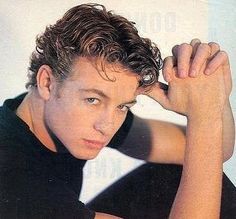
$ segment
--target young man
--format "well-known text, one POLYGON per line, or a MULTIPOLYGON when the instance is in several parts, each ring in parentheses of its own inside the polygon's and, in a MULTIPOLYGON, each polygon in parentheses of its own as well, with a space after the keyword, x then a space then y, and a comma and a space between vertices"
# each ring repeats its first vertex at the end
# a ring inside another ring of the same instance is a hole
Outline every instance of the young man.
MULTIPOLYGON (((103 147, 107 146, 115 148, 131 156, 153 162, 183 164, 183 171, 178 191, 170 213, 170 218, 218 218, 220 213, 222 170, 223 160, 227 160, 232 154, 234 142, 234 124, 228 99, 231 91, 231 77, 227 55, 215 43, 203 44, 197 39, 188 44, 173 47, 173 57, 166 58, 164 62, 163 74, 168 86, 157 81, 162 62, 158 48, 147 39, 141 38, 132 23, 120 16, 107 11, 102 5, 80 5, 71 9, 54 25, 47 27, 44 33, 38 37, 36 49, 31 58, 27 87, 29 92, 14 99, 5 101, 0 113, 0 172, 1 176, 0 191, 0 218, 118 218, 110 214, 95 212, 84 205, 78 199, 82 182, 82 170, 86 160, 95 158, 103 147), (145 94, 156 100, 165 108, 187 116, 188 123, 186 128, 161 121, 142 119, 132 114, 129 109, 134 105, 138 94, 145 94)), ((124 213, 118 211, 117 216, 125 217, 124 213)), ((140 214, 136 218, 143 218, 140 214)), ((134 218, 132 214, 128 218, 134 218)))

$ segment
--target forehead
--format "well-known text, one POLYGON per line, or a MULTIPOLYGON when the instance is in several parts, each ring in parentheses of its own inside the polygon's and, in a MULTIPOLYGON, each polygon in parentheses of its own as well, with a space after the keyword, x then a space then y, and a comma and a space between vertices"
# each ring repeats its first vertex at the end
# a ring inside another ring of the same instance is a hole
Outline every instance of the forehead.
POLYGON ((98 89, 109 95, 115 95, 126 96, 131 98, 134 96, 139 84, 139 75, 134 73, 131 71, 123 67, 119 63, 115 64, 103 63, 98 59, 89 59, 85 57, 77 57, 74 61, 70 78, 68 80, 74 82, 79 89, 98 89))

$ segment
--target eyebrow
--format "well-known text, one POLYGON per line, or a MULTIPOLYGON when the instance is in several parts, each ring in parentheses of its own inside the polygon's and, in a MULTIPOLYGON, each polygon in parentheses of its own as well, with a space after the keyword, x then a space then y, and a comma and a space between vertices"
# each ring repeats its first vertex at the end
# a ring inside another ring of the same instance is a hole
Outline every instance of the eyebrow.
MULTIPOLYGON (((95 93, 100 96, 106 99, 112 99, 108 96, 102 91, 98 89, 93 88, 91 89, 79 89, 78 91, 82 92, 95 93)), ((128 105, 132 104, 136 104, 137 102, 137 100, 135 99, 130 101, 123 103, 124 104, 128 104, 128 105)))
POLYGON ((96 89, 92 88, 94 89, 79 89, 80 92, 82 92, 95 93, 104 98, 109 99, 111 98, 107 96, 103 91, 96 89))
POLYGON ((128 105, 133 105, 137 103, 137 100, 133 100, 128 102, 122 103, 128 105))

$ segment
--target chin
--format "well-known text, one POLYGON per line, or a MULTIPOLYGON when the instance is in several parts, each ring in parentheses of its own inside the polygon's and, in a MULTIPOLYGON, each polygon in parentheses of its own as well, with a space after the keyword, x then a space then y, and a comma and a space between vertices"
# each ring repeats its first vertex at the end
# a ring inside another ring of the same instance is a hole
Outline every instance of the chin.
POLYGON ((95 159, 98 155, 100 151, 101 150, 97 151, 90 151, 86 152, 84 150, 82 154, 81 151, 70 151, 70 152, 75 158, 85 160, 90 160, 95 159))

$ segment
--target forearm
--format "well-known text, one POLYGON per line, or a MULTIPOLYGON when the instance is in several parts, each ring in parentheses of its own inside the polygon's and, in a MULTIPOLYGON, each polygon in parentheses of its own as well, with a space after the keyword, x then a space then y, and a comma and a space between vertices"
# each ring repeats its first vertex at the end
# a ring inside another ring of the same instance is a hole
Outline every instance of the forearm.
POLYGON ((224 110, 223 117, 223 145, 224 161, 228 160, 232 155, 233 153, 235 141, 235 127, 233 115, 231 107, 229 100, 226 103, 224 110))
POLYGON ((170 218, 203 218, 214 219, 219 217, 221 194, 222 172, 223 155, 222 148, 222 119, 217 116, 209 115, 212 116, 199 121, 198 119, 189 119, 187 127, 187 138, 185 154, 182 177, 178 191, 171 211, 170 218))

